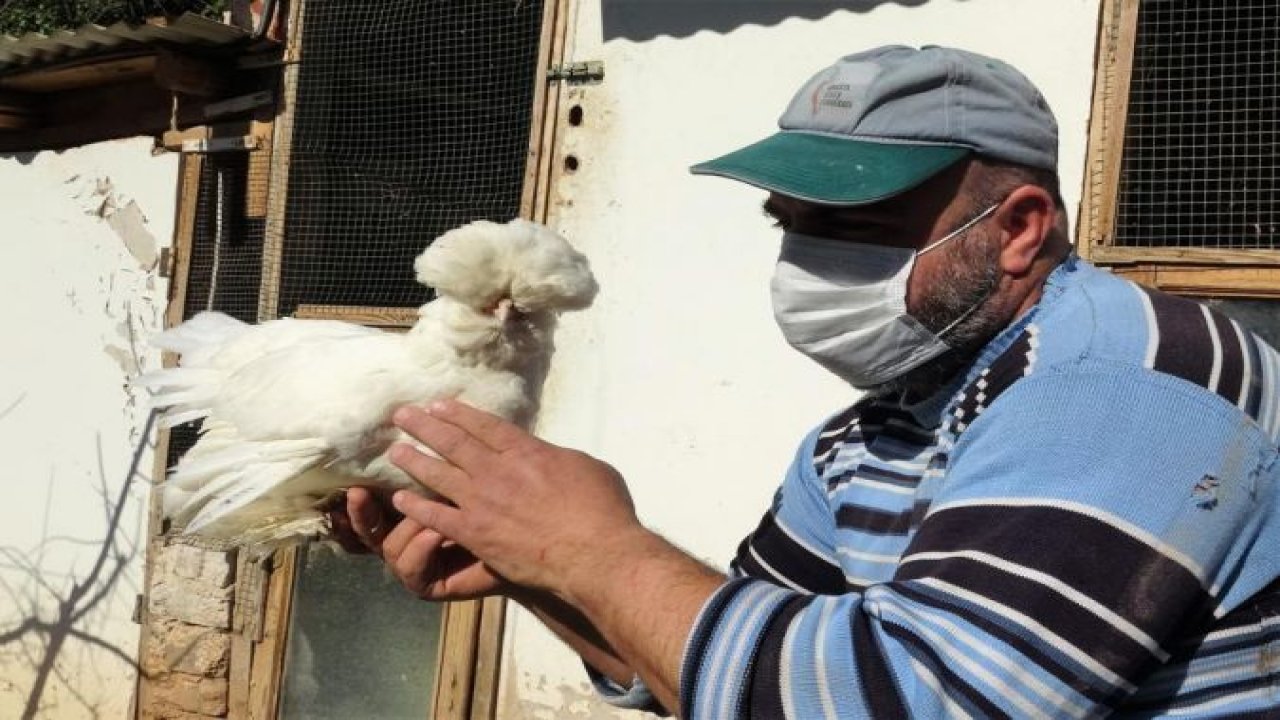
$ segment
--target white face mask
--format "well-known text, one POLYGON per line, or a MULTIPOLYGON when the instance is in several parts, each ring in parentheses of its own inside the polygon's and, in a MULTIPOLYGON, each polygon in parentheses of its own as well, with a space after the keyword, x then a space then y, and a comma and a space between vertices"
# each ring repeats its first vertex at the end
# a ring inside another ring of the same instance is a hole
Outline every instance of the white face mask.
POLYGON ((951 347, 941 338, 982 304, 977 303, 936 335, 908 314, 906 306, 907 283, 917 258, 963 233, 995 211, 997 204, 937 241, 919 250, 833 240, 795 233, 784 233, 781 252, 771 285, 775 318, 788 343, 855 387, 868 388, 882 384, 932 360, 951 347))

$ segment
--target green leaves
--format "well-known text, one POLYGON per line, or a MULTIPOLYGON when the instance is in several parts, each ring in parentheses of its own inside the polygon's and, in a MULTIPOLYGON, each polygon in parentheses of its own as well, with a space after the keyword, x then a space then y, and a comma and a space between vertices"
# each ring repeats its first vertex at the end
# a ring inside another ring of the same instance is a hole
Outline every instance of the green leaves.
POLYGON ((191 12, 213 18, 220 18, 228 0, 0 0, 0 34, 19 36, 31 32, 46 34, 59 29, 72 30, 87 24, 109 25, 120 22, 140 23, 151 17, 180 15, 185 12, 191 12))

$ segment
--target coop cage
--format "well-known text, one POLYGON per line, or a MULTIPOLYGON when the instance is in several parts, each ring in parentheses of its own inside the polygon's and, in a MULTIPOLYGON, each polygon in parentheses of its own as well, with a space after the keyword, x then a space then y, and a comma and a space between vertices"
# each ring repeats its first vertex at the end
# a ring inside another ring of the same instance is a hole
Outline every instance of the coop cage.
MULTIPOLYGON (((289 42, 280 65, 277 109, 267 143, 252 151, 191 153, 183 158, 173 322, 212 309, 251 323, 282 317, 334 318, 403 328, 431 295, 415 278, 412 260, 441 232, 476 219, 538 218, 539 192, 544 204, 549 166, 544 153, 558 91, 547 79, 548 69, 563 51, 565 1, 390 0, 377 3, 304 0, 288 4, 289 42)), ((443 636, 435 679, 440 692, 419 693, 422 678, 403 673, 321 682, 320 688, 369 681, 369 693, 347 694, 352 702, 378 695, 387 707, 347 706, 337 694, 308 695, 314 686, 289 678, 299 672, 322 673, 327 629, 342 625, 342 612, 316 607, 317 588, 377 582, 378 578, 334 578, 345 570, 303 551, 278 554, 270 578, 247 590, 237 577, 236 625, 255 647, 248 673, 271 689, 252 692, 257 713, 275 717, 349 717, 375 711, 390 717, 489 717, 497 668, 475 669, 476 652, 496 652, 502 610, 494 601, 452 604, 445 615, 407 623, 394 611, 379 646, 369 652, 410 663, 406 643, 429 646, 443 636), (307 637, 305 653, 289 647, 288 636, 307 637), (258 617, 240 627, 246 600, 258 617), (403 631, 427 623, 417 637, 403 631), (450 638, 458 638, 458 653, 450 652, 450 638)), ((198 439, 198 424, 175 427, 167 438, 166 459, 171 466, 198 439)), ((232 682, 232 700, 250 691, 232 682)))
POLYGON ((1257 0, 1233 2, 1191 2, 1187 0, 1105 0, 1103 10, 1086 190, 1081 217, 1081 242, 1100 259, 1121 261, 1138 259, 1229 262, 1259 262, 1280 247, 1280 59, 1280 3, 1257 0), (1230 259, 1231 250, 1250 253, 1230 259))
POLYGON ((1275 113, 1280 91, 1280 5, 1253 0, 1234 3, 1181 0, 1102 0, 1084 183, 1076 233, 1076 248, 1084 258, 1140 283, 1171 292, 1208 299, 1223 309, 1254 319, 1274 312, 1271 303, 1280 298, 1280 203, 1275 196, 1280 168, 1280 123, 1275 113))
POLYGON ((507 220, 519 215, 525 182, 543 13, 541 0, 452 0, 355 3, 342 0, 308 0, 305 5, 284 217, 285 231, 279 259, 280 275, 278 314, 291 315, 302 305, 416 307, 428 299, 427 290, 413 279, 412 260, 438 234, 474 219, 507 220))
POLYGON ((1116 245, 1280 249, 1280 69, 1280 3, 1268 2, 1146 2, 1141 8, 1136 32, 1114 240, 1116 245))
MULTIPOLYGON (((266 190, 263 167, 269 160, 267 153, 213 153, 198 159, 191 158, 184 174, 193 175, 184 191, 194 196, 193 209, 188 220, 189 248, 185 271, 185 291, 182 298, 182 320, 204 311, 220 311, 247 323, 256 322, 260 292, 265 214, 254 209, 253 197, 262 197, 266 190)), ((168 465, 172 465, 197 441, 200 423, 192 422, 177 426, 170 431, 167 453, 168 465)))

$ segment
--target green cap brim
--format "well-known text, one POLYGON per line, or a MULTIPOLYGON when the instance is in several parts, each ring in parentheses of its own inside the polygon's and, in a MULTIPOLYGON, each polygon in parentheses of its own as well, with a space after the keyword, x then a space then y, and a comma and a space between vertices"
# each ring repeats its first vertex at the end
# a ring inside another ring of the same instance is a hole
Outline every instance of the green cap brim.
POLYGON ((958 146, 870 142, 847 137, 784 131, 719 158, 693 166, 691 170, 694 174, 719 176, 737 180, 771 191, 815 203, 838 205, 861 205, 887 199, 916 186, 972 153, 971 149, 958 146))

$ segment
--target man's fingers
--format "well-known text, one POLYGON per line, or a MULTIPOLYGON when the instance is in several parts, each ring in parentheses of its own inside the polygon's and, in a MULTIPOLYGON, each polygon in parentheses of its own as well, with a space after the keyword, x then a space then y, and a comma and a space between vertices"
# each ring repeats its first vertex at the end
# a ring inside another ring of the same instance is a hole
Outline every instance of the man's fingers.
POLYGON ((411 540, 424 530, 423 526, 411 518, 406 517, 399 522, 387 535, 382 543, 382 557, 389 562, 395 563, 411 540))
POLYGON ((502 453, 529 438, 529 434, 516 425, 500 417, 465 404, 456 400, 441 400, 433 403, 428 407, 427 412, 430 416, 440 419, 462 429, 492 449, 502 453))
POLYGON ((346 513, 351 529, 359 540, 371 551, 377 552, 384 536, 389 529, 390 521, 377 499, 364 487, 352 487, 346 491, 346 513))
POLYGON ((344 501, 342 505, 329 508, 326 512, 333 532, 333 539, 341 546, 343 550, 351 554, 365 554, 370 552, 370 548, 366 546, 355 532, 351 525, 351 520, 344 501))
POLYGON ((463 536, 466 532, 459 509, 439 501, 429 500, 409 491, 397 491, 393 498, 393 505, 407 517, 428 528, 466 545, 467 538, 463 536))
POLYGON ((395 412, 392 419, 396 425, 452 464, 463 469, 480 467, 494 455, 494 450, 461 427, 430 415, 420 408, 413 406, 405 406, 395 412))
POLYGON ((437 563, 432 563, 432 557, 440 548, 444 539, 440 533, 428 529, 411 536, 394 561, 395 574, 417 592, 421 592, 429 575, 438 572, 437 563))
POLYGON ((470 486, 465 473, 447 462, 428 456, 408 443, 398 443, 393 445, 388 454, 393 463, 398 466, 426 488, 458 503, 459 495, 465 495, 470 486))

